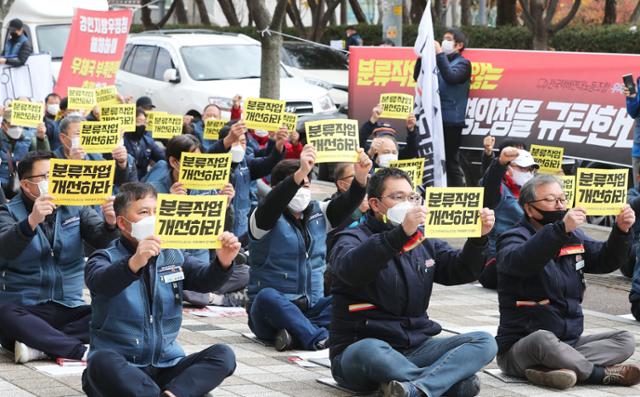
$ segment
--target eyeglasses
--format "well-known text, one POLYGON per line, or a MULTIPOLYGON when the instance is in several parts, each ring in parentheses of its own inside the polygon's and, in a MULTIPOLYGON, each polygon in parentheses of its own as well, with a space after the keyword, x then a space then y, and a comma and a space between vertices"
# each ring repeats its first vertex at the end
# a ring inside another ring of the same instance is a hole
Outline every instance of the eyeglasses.
POLYGON ((36 175, 23 178, 26 179, 30 181, 30 182, 37 183, 44 180, 48 180, 49 179, 49 175, 47 172, 46 174, 36 175))
POLYGON ((563 205, 567 203, 567 201, 566 197, 559 197, 557 198, 553 196, 548 196, 542 199, 532 201, 528 202, 531 203, 544 202, 550 205, 556 204, 561 204, 563 205))
POLYGON ((407 194, 398 192, 396 193, 392 193, 388 195, 380 197, 383 198, 388 198, 396 202, 399 202, 408 201, 412 203, 417 205, 421 205, 422 203, 422 197, 420 194, 416 193, 407 194))

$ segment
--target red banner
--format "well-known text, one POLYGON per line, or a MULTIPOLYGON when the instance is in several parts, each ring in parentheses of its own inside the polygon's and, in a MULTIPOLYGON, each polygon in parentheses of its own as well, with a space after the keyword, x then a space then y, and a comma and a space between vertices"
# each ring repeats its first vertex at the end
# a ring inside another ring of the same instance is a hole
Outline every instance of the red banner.
POLYGON ((106 11, 94 11, 76 8, 57 83, 54 91, 65 98, 68 87, 82 87, 89 88, 114 84, 116 76, 124 50, 132 17, 131 10, 106 11))
MULTIPOLYGON (((640 56, 634 55, 497 50, 466 50, 463 55, 472 62, 472 79, 469 103, 467 109, 467 127, 463 132, 463 147, 481 150, 483 137, 489 134, 496 136, 499 144, 501 139, 510 138, 524 140, 529 144, 565 147, 565 156, 623 165, 630 165, 634 120, 627 115, 621 75, 632 73, 638 78, 640 56)), ((352 47, 350 55, 349 88, 349 117, 363 122, 368 119, 381 93, 403 93, 414 94, 413 67, 416 58, 412 48, 374 47, 352 47)), ((404 131, 403 123, 396 120, 386 120, 400 131, 404 131)))

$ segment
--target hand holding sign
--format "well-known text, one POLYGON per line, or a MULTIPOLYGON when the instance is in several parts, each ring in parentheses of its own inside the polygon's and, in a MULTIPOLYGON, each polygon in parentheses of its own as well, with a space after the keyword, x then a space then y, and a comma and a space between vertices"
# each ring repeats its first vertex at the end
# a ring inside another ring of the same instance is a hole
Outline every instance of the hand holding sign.
POLYGON ((407 119, 407 130, 413 132, 416 126, 417 121, 416 118, 415 114, 411 113, 410 113, 407 119))
POLYGON ((492 135, 488 135, 484 137, 483 141, 484 151, 485 155, 490 156, 493 154, 493 150, 495 145, 495 137, 491 136, 492 135))
POLYGON ((82 147, 80 146, 76 146, 78 147, 72 147, 70 151, 70 154, 69 159, 74 160, 84 160, 86 155, 86 153, 82 147))
POLYGON ((370 122, 373 124, 375 124, 378 120, 380 117, 382 113, 382 107, 380 103, 379 103, 372 109, 372 113, 370 118, 370 122))
POLYGON ((35 201, 31 213, 28 217, 29 224, 34 231, 38 225, 44 221, 45 217, 53 213, 56 208, 56 206, 53 201, 53 197, 47 194, 39 196, 35 201))
POLYGON ((586 209, 579 207, 568 210, 563 219, 565 225, 565 229, 566 233, 570 233, 576 230, 580 226, 585 223, 587 218, 586 209))
POLYGON ((366 187, 367 183, 367 179, 370 171, 372 167, 372 163, 371 159, 367 155, 362 148, 357 148, 358 157, 358 161, 354 164, 355 172, 355 179, 362 187, 366 187))
POLYGON ((220 192, 221 195, 227 196, 228 200, 228 204, 230 204, 235 195, 235 190, 232 184, 231 183, 227 183, 220 192))
POLYGON ((284 148, 285 143, 288 141, 289 135, 287 127, 280 127, 278 131, 276 132, 275 137, 276 142, 275 147, 278 152, 282 152, 284 148))
POLYGON ((518 149, 514 147, 506 147, 501 151, 499 159, 499 163, 504 166, 508 165, 509 163, 517 158, 519 154, 518 149))
POLYGON ((46 137, 46 127, 44 123, 39 123, 36 130, 36 135, 37 139, 42 140, 44 140, 46 137))
POLYGON ((229 232, 225 232, 218 237, 222 244, 222 247, 216 250, 217 259, 223 269, 228 269, 239 252, 241 245, 236 236, 229 232))
POLYGON ((125 146, 121 145, 112 150, 112 156, 115 161, 120 169, 126 169, 128 160, 128 153, 125 146))
POLYGON ((135 253, 130 259, 128 263, 129 267, 132 272, 137 273, 141 269, 146 266, 148 262, 151 258, 159 255, 161 250, 161 242, 159 238, 155 236, 150 236, 139 242, 135 253))
POLYGON ((170 193, 173 194, 186 195, 187 193, 187 188, 186 190, 181 182, 175 182, 170 188, 170 193))
POLYGON ((300 166, 298 170, 294 175, 294 179, 296 184, 300 185, 303 181, 311 172, 315 164, 316 157, 316 153, 315 148, 310 144, 306 144, 303 149, 300 156, 300 166))
POLYGON ((616 218, 616 224, 619 229, 624 233, 628 233, 631 228, 635 222, 636 216, 635 218, 635 213, 629 204, 625 204, 620 212, 616 218))
POLYGON ((104 216, 105 221, 108 225, 115 226, 116 224, 116 216, 114 208, 114 201, 115 197, 113 196, 109 198, 108 198, 106 202, 105 203, 101 205, 102 212, 104 216))
POLYGON ((481 236, 487 235, 492 229, 495 223, 495 216, 494 211, 488 208, 482 208, 480 211, 481 222, 482 224, 481 232, 481 236))
POLYGON ((238 141, 241 136, 246 132, 246 124, 242 121, 238 121, 232 125, 227 136, 224 139, 224 144, 226 148, 230 148, 234 143, 238 141))
POLYGON ((402 223, 402 227, 404 231, 407 236, 411 236, 416 233, 417 230, 420 225, 425 223, 427 215, 427 208, 421 205, 417 205, 412 207, 408 210, 402 223))

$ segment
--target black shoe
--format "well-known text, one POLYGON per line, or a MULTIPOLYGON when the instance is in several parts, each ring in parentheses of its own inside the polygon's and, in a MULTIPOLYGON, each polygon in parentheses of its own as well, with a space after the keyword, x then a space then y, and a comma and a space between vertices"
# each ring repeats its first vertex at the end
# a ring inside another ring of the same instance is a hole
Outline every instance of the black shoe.
POLYGON ((329 339, 327 338, 324 339, 319 341, 314 344, 315 350, 323 350, 327 348, 329 339))
POLYGON ((281 329, 275 336, 274 346, 277 351, 281 351, 290 350, 293 348, 294 341, 292 335, 285 329, 281 329))
POLYGON ((462 380, 453 385, 444 395, 448 397, 472 397, 478 395, 480 391, 480 382, 479 378, 475 375, 470 377, 462 380))

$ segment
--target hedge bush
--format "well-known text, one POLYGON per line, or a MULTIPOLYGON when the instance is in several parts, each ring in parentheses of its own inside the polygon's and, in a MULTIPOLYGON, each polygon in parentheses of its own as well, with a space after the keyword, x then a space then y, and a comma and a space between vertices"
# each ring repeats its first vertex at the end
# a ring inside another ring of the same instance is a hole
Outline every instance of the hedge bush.
MULTIPOLYGON (((587 26, 567 27, 556 34, 550 41, 550 46, 558 51, 571 51, 640 54, 640 28, 638 33, 631 32, 629 25, 587 26)), ((471 26, 463 29, 469 39, 469 47, 474 48, 531 49, 532 43, 532 33, 525 27, 496 27, 471 26)), ((382 40, 382 29, 380 25, 357 25, 358 30, 366 45, 379 45, 382 40)), ((328 26, 320 42, 327 43, 333 39, 345 39, 344 26, 328 26)), ((254 38, 258 39, 259 35, 255 27, 214 27, 215 30, 227 32, 242 33, 254 38)), ((417 35, 418 25, 408 25, 403 27, 403 45, 412 46, 417 35)), ((209 26, 198 25, 166 25, 164 29, 213 29, 209 26)), ((285 28, 282 33, 299 36, 297 31, 293 28, 285 28)), ((142 25, 132 25, 131 32, 135 33, 143 31, 142 25)), ((441 27, 436 27, 436 38, 440 38, 445 30, 441 27)))

